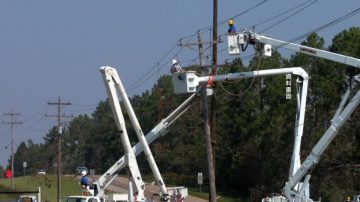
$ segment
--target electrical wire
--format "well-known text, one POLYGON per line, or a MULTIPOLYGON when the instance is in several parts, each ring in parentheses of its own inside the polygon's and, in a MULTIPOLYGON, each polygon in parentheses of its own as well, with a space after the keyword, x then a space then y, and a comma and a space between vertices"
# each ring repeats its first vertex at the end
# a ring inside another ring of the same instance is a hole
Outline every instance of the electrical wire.
POLYGON ((285 11, 281 12, 281 13, 267 19, 256 24, 252 25, 246 29, 249 29, 251 27, 256 27, 260 25, 264 24, 273 20, 277 18, 290 12, 291 12, 291 11, 303 6, 312 1, 315 1, 313 0, 309 0, 307 1, 306 1, 291 8, 285 11))
MULTIPOLYGON (((199 33, 205 32, 207 30, 211 30, 209 29, 213 26, 211 25, 200 29, 195 33, 181 38, 176 42, 172 48, 164 54, 156 64, 152 67, 141 77, 128 87, 125 89, 129 92, 131 92, 137 88, 145 82, 155 74, 156 73, 152 73, 153 69, 157 66, 159 66, 160 62, 164 60, 175 48, 181 40, 188 38, 192 38, 198 34, 199 33)), ((269 0, 264 0, 262 1, 234 16, 231 18, 236 18, 254 9, 268 1, 269 0)), ((218 23, 218 25, 221 25, 227 22, 229 20, 228 19, 218 23)), ((180 51, 174 55, 177 56, 180 51)), ((161 69, 163 68, 159 68, 157 69, 161 69)))
POLYGON ((166 58, 178 45, 179 41, 177 41, 170 49, 170 50, 165 53, 158 61, 155 65, 154 65, 138 79, 132 84, 128 87, 125 89, 130 92, 136 89, 139 85, 140 82, 140 85, 146 81, 149 77, 149 76, 146 77, 146 75, 149 75, 153 70, 153 69, 157 67, 158 64, 166 58))
POLYGON ((282 44, 277 46, 273 46, 274 49, 283 47, 284 46, 290 43, 297 41, 306 37, 313 33, 318 32, 330 27, 343 21, 360 13, 360 8, 358 8, 348 13, 333 20, 328 23, 305 33, 299 36, 287 41, 282 44))
MULTIPOLYGON (((266 20, 263 22, 254 25, 264 24, 262 23, 268 22, 280 16, 288 13, 298 8, 302 9, 298 10, 285 18, 274 24, 263 30, 264 31, 270 29, 293 16, 299 13, 310 6, 319 1, 317 0, 312 0, 301 3, 292 8, 266 20)), ((213 26, 208 26, 197 30, 199 31, 196 32, 196 33, 186 36, 182 38, 174 44, 174 46, 161 57, 159 61, 155 64, 158 70, 163 69, 165 65, 160 65, 161 62, 165 60, 175 48, 179 42, 180 41, 187 38, 193 38, 198 33, 202 31, 200 30, 210 30, 209 28, 213 26)), ((127 91, 131 92, 147 81, 149 79, 154 76, 156 72, 152 70, 156 68, 155 67, 151 67, 145 74, 128 87, 127 86, 127 91)), ((236 18, 252 10, 268 1, 269 0, 264 0, 259 3, 232 17, 232 18, 236 18)), ((298 40, 307 36, 309 33, 306 34, 301 36, 294 39, 292 40, 298 40)), ((219 21, 218 25, 221 25, 227 22, 227 20, 219 21)), ((181 49, 173 56, 175 57, 183 50, 181 49)), ((348 18, 352 16, 350 16, 344 16, 344 18, 348 18)), ((220 52, 227 50, 225 49, 227 48, 220 50, 220 52)), ((339 22, 346 19, 339 19, 339 22)), ((348 14, 350 15, 354 15, 358 13, 352 13, 354 14, 348 14)), ((170 62, 170 59, 168 59, 167 62, 170 62)), ((221 36, 225 35, 224 33, 223 35, 219 35, 221 36)), ((337 22, 332 22, 335 23, 337 22)))
POLYGON ((43 115, 48 109, 49 107, 50 106, 46 104, 44 105, 36 112, 30 116, 25 116, 25 119, 23 119, 24 122, 35 118, 39 116, 43 116, 43 115))
POLYGON ((289 19, 302 11, 306 9, 312 5, 319 1, 320 0, 314 0, 313 2, 309 3, 310 4, 304 6, 304 7, 293 13, 288 16, 287 16, 279 21, 268 27, 259 32, 260 33, 262 33, 272 28, 289 19))
POLYGON ((36 125, 40 123, 40 120, 41 122, 44 118, 44 116, 41 116, 37 119, 31 124, 27 127, 19 130, 22 131, 27 131, 32 128, 36 125))
MULTIPOLYGON (((134 84, 127 88, 125 89, 129 92, 131 92, 137 88, 149 79, 154 76, 157 72, 158 71, 154 71, 155 67, 153 68, 151 68, 148 72, 147 70, 147 74, 143 75, 142 80, 141 78, 137 80, 134 84)), ((162 70, 165 66, 169 66, 166 64, 170 63, 171 59, 168 59, 163 65, 155 69, 162 70)), ((185 47, 181 47, 180 50, 177 51, 174 56, 175 58, 184 48, 185 47)), ((165 59, 166 56, 163 56, 156 64, 156 65, 160 64, 161 61, 165 59)), ((190 39, 186 42, 188 42, 193 39, 190 39)), ((169 52, 165 55, 167 55, 171 52, 169 52)))
MULTIPOLYGON (((183 40, 187 38, 191 38, 195 37, 198 33, 202 33, 210 30, 211 32, 212 25, 209 25, 209 26, 198 29, 198 30, 196 33, 185 36, 179 39, 179 41, 183 40)), ((264 0, 259 3, 251 7, 232 17, 232 18, 236 18, 254 9, 268 1, 269 0, 264 0)), ((130 89, 134 88, 134 85, 139 82, 142 83, 144 83, 144 80, 146 80, 150 77, 145 77, 147 78, 137 80, 136 82, 126 89, 130 89)), ((164 59, 172 50, 170 50, 160 59, 158 63, 164 59)), ((224 24, 229 20, 227 19, 218 23, 218 25, 220 25, 224 24)), ((152 68, 144 75, 148 75, 153 68, 152 68)), ((136 88, 140 85, 136 85, 135 88, 136 88)), ((179 53, 175 54, 176 55, 179 53)), ((153 75, 152 73, 151 75, 153 75)))
POLYGON ((329 27, 339 23, 351 17, 360 13, 360 8, 358 8, 354 10, 340 17, 339 17, 332 21, 326 24, 315 29, 304 34, 294 38, 288 41, 291 43, 299 40, 304 38, 313 33, 321 31, 329 27))
POLYGON ((72 106, 87 107, 94 107, 98 106, 98 103, 94 104, 81 104, 72 102, 72 106))
MULTIPOLYGON (((225 92, 232 96, 239 96, 239 97, 244 95, 252 86, 256 78, 257 77, 253 77, 251 82, 250 84, 244 92, 236 94, 232 93, 225 89, 223 85, 222 86, 222 82, 220 82, 220 85, 221 87, 224 91, 225 92)), ((260 57, 257 64, 257 70, 255 71, 259 71, 260 66, 262 59, 262 57, 260 57)), ((254 64, 253 66, 255 66, 254 64)))
MULTIPOLYGON (((226 23, 231 19, 235 19, 254 9, 267 2, 269 0, 264 0, 247 9, 231 17, 217 23, 218 27, 220 25, 222 25, 226 23)), ((210 26, 207 26, 203 28, 199 29, 200 30, 208 29, 213 27, 213 25, 208 25, 210 26)))

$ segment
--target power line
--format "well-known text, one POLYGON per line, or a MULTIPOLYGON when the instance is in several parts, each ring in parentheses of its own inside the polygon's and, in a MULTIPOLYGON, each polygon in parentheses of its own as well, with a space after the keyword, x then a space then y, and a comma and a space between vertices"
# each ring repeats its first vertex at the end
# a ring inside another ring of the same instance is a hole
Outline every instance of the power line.
POLYGON ((313 33, 318 32, 336 24, 345 20, 359 13, 360 13, 360 8, 358 8, 354 10, 326 24, 315 29, 304 34, 294 38, 289 41, 290 43, 293 42, 297 41, 313 33))
MULTIPOLYGON (((348 13, 333 20, 328 23, 305 33, 299 36, 287 41, 280 45, 272 47, 275 48, 280 48, 290 43, 297 41, 306 37, 313 33, 315 33, 323 30, 341 22, 360 13, 360 8, 358 8, 348 13)), ((226 48, 225 48, 220 51, 222 51, 226 50, 226 48)), ((251 54, 253 55, 248 55, 251 56, 256 54, 251 54)))
MULTIPOLYGON (((261 1, 262 2, 256 4, 245 10, 231 17, 217 23, 218 26, 219 24, 219 26, 224 24, 227 23, 228 20, 237 18, 254 9, 267 2, 269 0, 265 0, 261 1)), ((208 29, 212 27, 212 25, 209 25, 209 26, 199 29, 200 30, 208 29)))
POLYGON ((313 0, 310 0, 306 1, 291 8, 285 11, 281 12, 281 13, 267 19, 256 24, 249 26, 248 29, 251 27, 256 27, 260 25, 264 24, 281 16, 290 12, 291 12, 291 11, 303 6, 312 1, 315 1, 313 0))
POLYGON ((32 128, 37 124, 40 123, 40 122, 43 118, 44 117, 40 117, 31 124, 27 127, 21 130, 23 131, 27 131, 32 128))
POLYGON ((39 117, 43 116, 44 112, 48 109, 48 106, 47 105, 43 105, 38 111, 33 114, 29 116, 25 116, 25 117, 24 121, 27 121, 34 118, 39 116, 39 117))
MULTIPOLYGON (((160 58, 159 62, 158 62, 152 67, 141 77, 128 87, 127 90, 130 92, 134 90, 140 86, 156 74, 159 70, 163 69, 166 64, 161 64, 161 62, 165 60, 175 48, 178 42, 186 38, 193 37, 202 30, 210 28, 212 26, 208 26, 200 29, 195 33, 179 39, 168 52, 160 58)), ((304 2, 289 9, 262 22, 254 25, 263 24, 290 12, 296 9, 300 8, 300 9, 281 20, 263 30, 262 32, 266 31, 283 22, 293 16, 299 13, 312 5, 319 0, 310 0, 304 2)), ((335 20, 328 25, 324 25, 323 28, 319 28, 291 40, 292 41, 296 41, 307 36, 315 31, 319 31, 344 20, 356 14, 357 14, 358 10, 356 10, 344 16, 340 19, 335 20)), ((264 0, 240 13, 231 18, 236 18, 252 10, 268 1, 269 0, 264 0)), ((174 58, 183 50, 181 49, 175 53, 173 57, 174 58)), ((218 23, 220 25, 224 24, 228 20, 224 20, 218 23)), ((167 59, 165 62, 169 63, 172 59, 167 59)), ((226 48, 219 51, 220 52, 226 50, 226 48)), ((224 36, 223 34, 218 37, 224 36)))
POLYGON ((288 16, 287 16, 279 21, 268 27, 259 32, 260 33, 262 33, 270 29, 283 22, 289 19, 302 11, 309 7, 319 1, 317 0, 312 1, 314 2, 309 3, 309 4, 304 6, 304 7, 293 13, 288 16))
MULTIPOLYGON (((198 32, 201 32, 201 30, 206 30, 212 27, 212 25, 205 27, 200 29, 195 33, 181 38, 171 47, 169 51, 168 51, 146 72, 145 72, 143 76, 142 76, 132 84, 128 87, 125 89, 130 92, 134 90, 141 85, 155 74, 157 73, 153 70, 157 68, 158 66, 160 68, 157 69, 162 69, 159 65, 176 47, 178 45, 179 41, 183 40, 183 39, 191 37, 192 38, 197 35, 198 32), (154 73, 151 72, 154 71, 154 73)), ((254 9, 268 1, 269 0, 264 0, 259 3, 251 7, 232 17, 232 18, 236 18, 254 9)), ((219 25, 221 25, 227 22, 228 19, 217 23, 219 25)), ((182 51, 182 47, 175 55, 176 56, 182 51)), ((166 61, 168 62, 172 59, 170 59, 166 61)), ((190 41, 192 39, 188 40, 190 41)))
MULTIPOLYGON (((152 68, 148 71, 147 70, 147 74, 143 75, 143 77, 139 79, 129 87, 125 89, 128 91, 131 92, 134 90, 149 79, 154 75, 158 73, 156 72, 161 69, 163 69, 166 65, 167 67, 169 62, 170 64, 171 59, 168 59, 162 66, 158 66, 158 68, 152 68), (158 70, 156 71, 154 71, 154 69, 158 70)), ((183 47, 181 47, 179 51, 176 52, 175 56, 179 54, 183 49, 183 47)), ((166 57, 162 57, 162 59, 160 60, 162 60, 166 57)), ((156 65, 158 65, 157 63, 156 65)))
MULTIPOLYGON (((178 43, 177 41, 170 49, 170 50, 165 53, 156 64, 155 64, 146 72, 138 79, 132 84, 128 87, 125 89, 130 92, 136 89, 139 85, 138 83, 142 84, 143 83, 149 78, 151 77, 147 76, 146 78, 146 75, 149 75, 153 70, 154 72, 155 66, 156 68, 158 64, 165 59, 166 56, 168 55, 177 47, 178 43)), ((152 73, 151 75, 153 75, 152 73)))

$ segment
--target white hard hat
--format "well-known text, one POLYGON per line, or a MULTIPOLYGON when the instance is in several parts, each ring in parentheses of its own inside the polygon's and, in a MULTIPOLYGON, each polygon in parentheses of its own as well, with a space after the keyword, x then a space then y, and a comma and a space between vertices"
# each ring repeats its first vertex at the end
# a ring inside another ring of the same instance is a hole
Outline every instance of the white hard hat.
POLYGON ((177 60, 173 59, 172 62, 172 64, 176 64, 177 62, 177 60))
POLYGON ((84 170, 81 172, 82 176, 84 176, 88 173, 84 170))

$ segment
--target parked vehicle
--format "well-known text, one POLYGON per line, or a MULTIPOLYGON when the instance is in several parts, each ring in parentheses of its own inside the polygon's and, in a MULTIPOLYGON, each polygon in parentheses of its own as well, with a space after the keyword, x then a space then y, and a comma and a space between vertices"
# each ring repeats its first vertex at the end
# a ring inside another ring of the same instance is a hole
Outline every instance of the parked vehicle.
POLYGON ((42 169, 40 169, 37 171, 37 175, 46 175, 46 170, 42 169))
POLYGON ((20 195, 16 201, 17 202, 38 202, 37 197, 34 195, 20 195))
POLYGON ((82 171, 87 171, 85 172, 89 173, 87 167, 81 166, 83 167, 77 167, 76 169, 76 173, 77 175, 81 175, 82 171))

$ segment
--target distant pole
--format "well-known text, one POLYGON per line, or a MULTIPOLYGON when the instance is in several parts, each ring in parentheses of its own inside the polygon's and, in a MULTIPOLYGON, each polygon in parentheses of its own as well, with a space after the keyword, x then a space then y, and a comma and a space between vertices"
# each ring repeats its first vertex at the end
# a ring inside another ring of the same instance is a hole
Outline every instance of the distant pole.
MULTIPOLYGON (((191 43, 184 43, 180 42, 179 45, 179 46, 184 47, 190 47, 192 50, 191 46, 195 46, 196 45, 198 46, 199 56, 199 64, 201 68, 202 68, 206 67, 205 62, 205 56, 204 45, 209 44, 209 47, 213 44, 218 42, 210 41, 202 41, 201 34, 199 30, 197 33, 197 42, 191 43)), ((209 67, 211 67, 210 65, 209 67)))
POLYGON ((18 115, 22 115, 19 113, 14 113, 12 109, 10 113, 4 113, 4 115, 9 116, 10 116, 10 122, 2 122, 9 125, 10 125, 11 141, 11 169, 12 173, 11 180, 11 185, 13 191, 15 189, 14 176, 15 172, 14 171, 14 125, 17 124, 22 124, 22 122, 19 122, 15 121, 14 117, 18 115))
POLYGON ((71 105, 71 103, 69 102, 61 102, 60 96, 57 102, 48 102, 49 105, 57 105, 57 115, 44 115, 47 117, 56 117, 58 122, 58 143, 57 168, 57 201, 60 202, 61 202, 61 179, 60 180, 61 172, 61 139, 62 129, 61 122, 61 118, 66 117, 73 117, 71 116, 61 115, 61 110, 63 105, 71 105))
POLYGON ((199 30, 198 35, 198 44, 199 54, 199 58, 200 66, 202 67, 205 63, 204 52, 203 45, 201 37, 201 34, 199 30))

